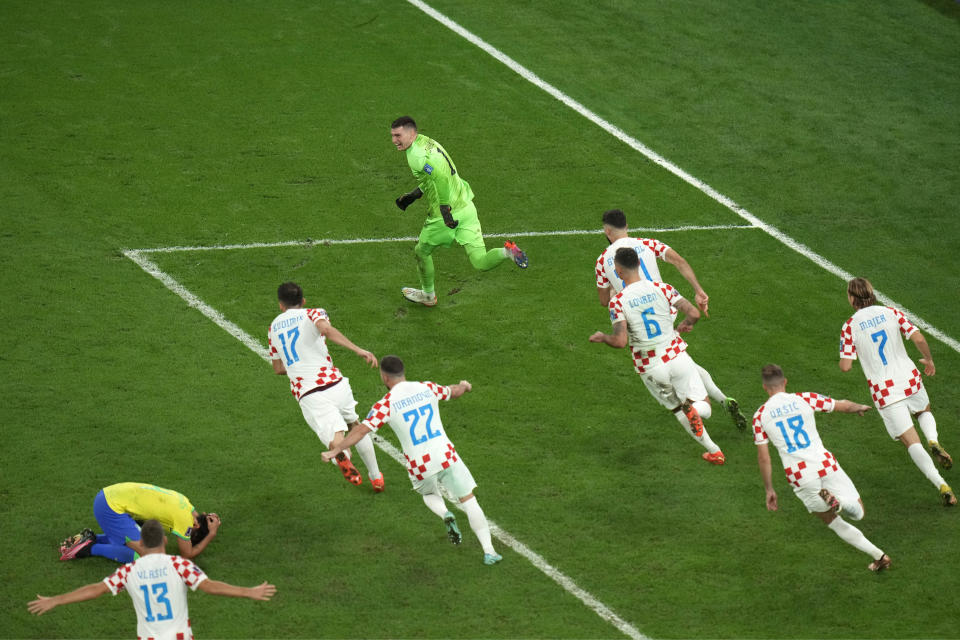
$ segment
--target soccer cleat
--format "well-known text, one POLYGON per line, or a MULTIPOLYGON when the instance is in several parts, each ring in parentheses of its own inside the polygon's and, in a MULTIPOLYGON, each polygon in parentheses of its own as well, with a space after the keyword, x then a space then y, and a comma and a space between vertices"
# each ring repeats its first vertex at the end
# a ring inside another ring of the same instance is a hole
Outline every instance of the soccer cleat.
POLYGON ((385 491, 384 477, 382 473, 381 473, 379 478, 375 479, 371 478, 371 482, 373 489, 375 493, 380 493, 385 491))
POLYGON ((492 554, 485 553, 484 556, 483 561, 485 565, 494 565, 502 560, 502 556, 496 553, 492 554))
POLYGON ((505 248, 519 268, 524 269, 528 267, 528 259, 525 252, 518 248, 516 244, 508 240, 504 245, 505 248))
POLYGON ((435 293, 427 294, 422 290, 410 287, 406 287, 402 288, 402 296, 409 301, 431 307, 437 305, 437 299, 435 293))
POLYGON ((705 452, 702 454, 702 458, 712 464, 717 465, 721 465, 725 464, 725 457, 722 451, 718 451, 713 453, 705 452))
POLYGON ((952 458, 937 441, 929 441, 929 449, 931 456, 935 457, 937 461, 944 470, 948 470, 952 468, 952 458))
POLYGON ((839 513, 841 506, 837 498, 830 492, 826 489, 820 489, 819 495, 827 505, 829 509, 828 510, 834 513, 839 513))
POLYGON ((868 565, 869 570, 875 572, 879 572, 885 570, 891 566, 891 560, 889 556, 885 554, 883 554, 880 559, 874 561, 868 565))
POLYGON ((84 529, 81 533, 64 540, 60 548, 61 553, 60 560, 65 561, 77 558, 84 558, 91 555, 91 548, 96 540, 96 535, 91 529, 84 529))
POLYGON ((696 438, 702 436, 704 427, 702 418, 693 405, 692 401, 686 399, 681 406, 681 409, 689 422, 691 431, 696 438))
POLYGON ((443 520, 447 530, 447 534, 448 538, 452 544, 457 545, 461 544, 462 540, 461 533, 456 523, 456 519, 453 513, 448 511, 444 517, 443 520))
POLYGON ((360 473, 348 458, 343 458, 345 459, 337 462, 345 479, 353 485, 358 486, 362 483, 362 477, 360 473))
POLYGON ((953 491, 947 484, 942 484, 939 491, 941 500, 944 506, 949 507, 957 505, 957 499, 953 491))
POLYGON ((747 426, 747 420, 740 410, 739 404, 736 399, 730 397, 726 397, 724 404, 734 423, 739 431, 744 431, 747 426))

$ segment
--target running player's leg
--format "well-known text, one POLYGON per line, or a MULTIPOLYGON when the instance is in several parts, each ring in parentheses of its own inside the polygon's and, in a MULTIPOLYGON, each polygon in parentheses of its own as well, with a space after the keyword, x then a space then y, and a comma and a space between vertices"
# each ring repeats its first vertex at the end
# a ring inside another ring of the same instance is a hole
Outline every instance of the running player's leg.
POLYGON ((488 522, 483 511, 473 494, 476 484, 469 470, 463 461, 459 460, 439 475, 440 483, 453 495, 458 497, 461 507, 467 515, 470 526, 480 543, 484 553, 484 564, 494 564, 503 559, 494 549, 488 522))
MULTIPOLYGON (((348 377, 344 377, 340 383, 323 393, 329 393, 333 402, 337 404, 342 419, 349 430, 358 425, 359 417, 355 410, 357 403, 354 398, 348 377)), ((382 474, 379 467, 371 434, 367 434, 354 446, 366 468, 372 485, 377 492, 383 491, 384 487, 382 474)))
POLYGON ((878 410, 890 437, 899 440, 906 448, 909 456, 928 480, 943 492, 943 487, 949 488, 943 478, 937 471, 932 459, 923 446, 913 425, 912 418, 906 401, 900 401, 878 410))
POLYGON ((742 431, 746 429, 747 423, 746 417, 741 412, 738 401, 734 398, 725 395, 715 383, 709 372, 698 364, 696 364, 697 370, 707 392, 709 398, 717 402, 726 409, 738 430, 742 431))
POLYGON ((930 453, 935 460, 943 469, 948 470, 952 468, 952 458, 949 454, 938 442, 937 423, 931 411, 929 400, 925 388, 904 401, 908 404, 910 411, 914 414, 930 453))
POLYGON ((823 486, 818 482, 813 482, 794 489, 795 494, 804 504, 809 512, 814 514, 819 518, 844 541, 861 551, 871 556, 875 560, 870 566, 871 570, 879 570, 889 566, 889 558, 884 562, 882 562, 885 555, 883 551, 870 542, 858 528, 848 523, 834 511, 821 495, 820 490, 823 486))
POLYGON ((679 402, 679 407, 674 404, 671 409, 678 420, 688 431, 707 451, 702 457, 713 464, 724 464, 725 458, 720 448, 712 441, 703 422, 711 417, 712 409, 707 398, 707 394, 699 374, 697 366, 688 353, 683 352, 667 363, 658 368, 665 368, 669 373, 669 382, 675 395, 675 402, 679 402))
POLYGON ((435 269, 432 257, 432 252, 436 247, 430 244, 426 243, 421 239, 416 245, 414 250, 417 263, 417 267, 421 291, 429 295, 434 295, 435 287, 435 269))
MULTIPOLYGON (((300 400, 300 407, 305 420, 321 441, 329 448, 338 444, 344 437, 347 427, 337 403, 337 386, 307 395, 300 400)), ((342 474, 347 481, 357 486, 362 485, 362 476, 350 460, 350 453, 347 449, 330 461, 338 465, 342 474)), ((346 388, 349 393, 348 382, 346 388)))

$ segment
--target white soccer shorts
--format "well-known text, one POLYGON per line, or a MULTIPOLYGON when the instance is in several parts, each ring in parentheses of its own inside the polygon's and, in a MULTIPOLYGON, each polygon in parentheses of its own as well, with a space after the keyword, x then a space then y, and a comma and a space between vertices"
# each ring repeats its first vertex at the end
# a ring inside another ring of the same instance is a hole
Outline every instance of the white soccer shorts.
POLYGON ((819 495, 820 489, 826 489, 837 498, 842 505, 848 505, 853 504, 860 500, 860 496, 852 481, 841 467, 836 471, 832 471, 822 478, 814 478, 798 487, 794 487, 794 494, 803 502, 809 513, 819 513, 825 512, 830 509, 819 495))
POLYGON ((930 403, 926 390, 922 387, 919 392, 878 410, 888 433, 892 439, 896 440, 913 425, 913 415, 922 412, 930 403))
POLYGON ((357 403, 354 399, 348 378, 344 377, 339 383, 327 389, 308 394, 300 400, 300 407, 306 421, 323 443, 329 446, 332 442, 336 432, 347 430, 347 425, 357 421, 359 417, 355 410, 357 403))
POLYGON ((472 475, 463 460, 458 460, 449 467, 420 481, 412 477, 413 489, 422 495, 426 495, 434 493, 441 494, 440 487, 444 488, 455 498, 459 499, 471 494, 477 485, 472 475))
POLYGON ((707 393, 696 365, 690 356, 684 351, 668 362, 652 367, 640 376, 652 396, 662 405, 672 411, 682 404, 685 399, 702 400, 707 398, 707 393))

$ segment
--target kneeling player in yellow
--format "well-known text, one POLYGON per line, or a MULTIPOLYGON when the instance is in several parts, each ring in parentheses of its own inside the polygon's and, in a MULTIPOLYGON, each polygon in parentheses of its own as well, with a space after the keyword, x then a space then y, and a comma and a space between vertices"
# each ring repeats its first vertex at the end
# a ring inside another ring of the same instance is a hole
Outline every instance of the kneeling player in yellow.
POLYGON ((527 255, 512 242, 507 241, 502 249, 486 249, 476 209, 473 203, 474 194, 469 184, 461 178, 450 156, 438 142, 418 132, 416 122, 408 115, 395 120, 391 126, 392 141, 399 151, 404 151, 409 166, 418 183, 418 187, 396 199, 397 206, 403 211, 418 199, 426 195, 428 214, 419 236, 415 251, 421 288, 404 287, 401 292, 407 300, 433 307, 437 302, 434 286, 435 271, 432 258, 433 251, 439 247, 450 247, 454 241, 463 246, 472 265, 479 270, 488 270, 511 258, 521 269, 528 266, 527 255))

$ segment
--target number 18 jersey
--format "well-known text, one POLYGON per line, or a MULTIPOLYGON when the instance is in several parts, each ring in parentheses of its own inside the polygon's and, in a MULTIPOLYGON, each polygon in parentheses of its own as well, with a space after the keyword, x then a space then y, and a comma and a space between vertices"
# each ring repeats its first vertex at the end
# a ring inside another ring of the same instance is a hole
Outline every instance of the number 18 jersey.
POLYGON ((907 353, 901 336, 909 339, 916 329, 899 310, 889 307, 875 305, 859 310, 843 324, 841 334, 840 359, 859 359, 871 390, 873 401, 879 410, 918 392, 923 388, 919 372, 907 353))
POLYGON ((448 400, 451 394, 450 387, 428 382, 402 381, 392 387, 388 393, 374 405, 363 423, 372 430, 378 430, 387 423, 397 436, 407 463, 407 470, 414 479, 420 480, 438 473, 458 461, 454 447, 445 432, 439 415, 438 400, 448 400))
POLYGON ((772 396, 753 414, 754 443, 760 445, 769 442, 777 449, 788 481, 796 487, 810 480, 821 478, 839 467, 832 453, 825 449, 816 427, 814 412, 832 412, 836 406, 833 398, 815 393, 795 393, 780 392, 772 396))

